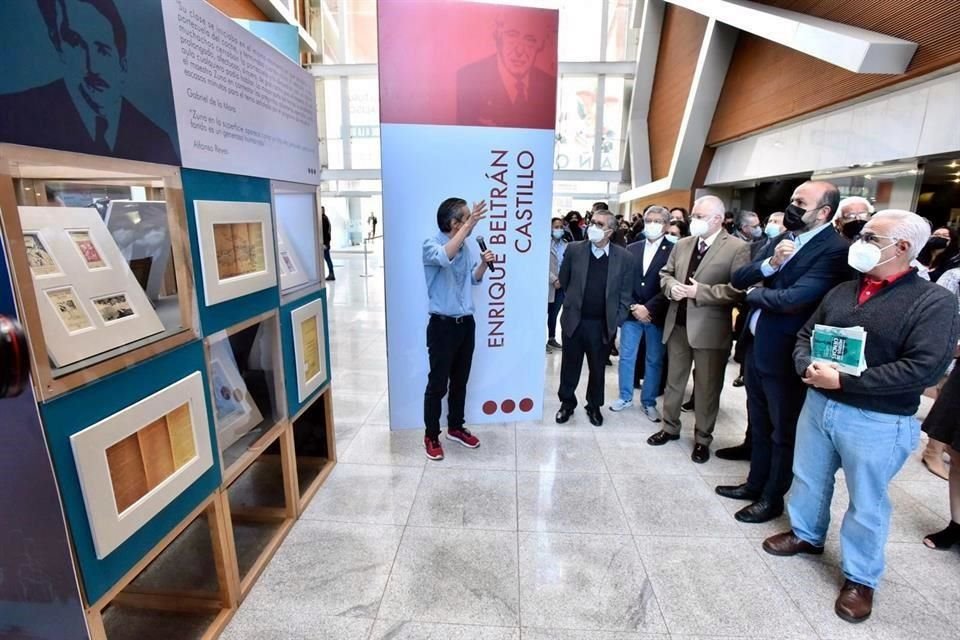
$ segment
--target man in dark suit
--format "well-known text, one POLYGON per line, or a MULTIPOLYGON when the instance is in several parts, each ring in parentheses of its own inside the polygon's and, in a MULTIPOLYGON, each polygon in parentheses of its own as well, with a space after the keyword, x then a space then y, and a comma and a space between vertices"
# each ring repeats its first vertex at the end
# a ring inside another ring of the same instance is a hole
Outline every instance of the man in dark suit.
POLYGON ((494 126, 536 128, 553 128, 556 103, 557 78, 536 67, 536 58, 546 45, 546 34, 534 24, 528 24, 505 13, 498 19, 494 34, 497 50, 496 54, 464 67, 457 73, 457 124, 472 126, 494 126))
POLYGON ((565 292, 561 325, 563 332, 563 346, 559 395, 561 407, 556 416, 556 423, 566 423, 572 415, 577 404, 575 393, 581 374, 584 357, 586 356, 589 370, 586 409, 591 425, 602 426, 603 419, 600 409, 604 403, 604 385, 605 363, 615 331, 627 319, 632 299, 633 281, 633 260, 627 249, 611 244, 610 240, 615 226, 615 217, 607 210, 599 210, 594 213, 588 232, 588 241, 572 243, 567 247, 560 272, 560 283, 565 292))
POLYGON ((621 328, 620 337, 619 380, 619 398, 609 407, 613 411, 622 411, 632 406, 634 393, 634 373, 639 348, 642 341, 645 350, 644 379, 641 396, 643 414, 652 422, 659 423, 661 418, 656 406, 664 364, 663 327, 668 305, 668 301, 661 291, 659 272, 667 263, 673 244, 665 240, 664 236, 670 212, 664 207, 650 206, 643 215, 645 238, 626 247, 633 257, 634 269, 631 314, 621 328))
POLYGON ((783 514, 783 498, 791 485, 794 442, 797 423, 806 393, 806 387, 795 371, 792 356, 797 334, 815 310, 827 292, 850 277, 847 261, 848 244, 829 227, 841 197, 836 187, 828 182, 806 182, 796 189, 785 212, 784 224, 788 231, 752 262, 735 273, 732 282, 735 287, 746 290, 749 308, 744 338, 748 340, 746 378, 747 399, 752 445, 750 472, 746 483, 735 486, 717 486, 717 493, 727 498, 748 500, 752 503, 735 514, 738 521, 753 523, 767 522, 783 514))
POLYGON ((127 31, 113 0, 37 0, 48 36, 63 66, 63 77, 48 84, 0 96, 0 141, 90 154, 125 158, 174 165, 179 165, 179 154, 166 131, 156 125, 123 96, 123 82, 127 72, 127 31))

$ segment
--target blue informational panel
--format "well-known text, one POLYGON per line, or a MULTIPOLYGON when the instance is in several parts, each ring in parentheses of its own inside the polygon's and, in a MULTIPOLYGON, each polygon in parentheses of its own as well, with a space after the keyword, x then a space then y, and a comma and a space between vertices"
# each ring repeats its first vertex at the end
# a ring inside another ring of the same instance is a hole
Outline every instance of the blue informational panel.
POLYGON ((328 311, 327 298, 325 288, 317 292, 291 302, 281 307, 280 312, 282 350, 288 412, 288 416, 294 416, 330 384, 331 374, 328 311), (300 403, 298 388, 298 362, 295 354, 294 339, 294 329, 291 312, 318 299, 322 300, 323 312, 323 347, 327 379, 312 393, 300 403))
MULTIPOLYGON (((102 559, 97 559, 85 505, 70 440, 70 436, 116 413, 197 371, 203 372, 204 390, 209 388, 201 341, 195 341, 100 380, 41 405, 41 411, 81 574, 82 582, 89 602, 93 603, 102 596, 167 534, 218 487, 221 481, 219 466, 216 462, 195 482, 122 544, 102 559)), ((216 450, 213 416, 207 401, 206 410, 212 447, 216 450)))
POLYGON ((275 286, 241 297, 210 306, 206 303, 202 282, 199 234, 194 201, 200 200, 238 202, 271 203, 270 181, 266 179, 247 177, 203 171, 183 169, 182 178, 190 238, 202 333, 205 337, 277 307, 279 303, 279 287, 275 286))

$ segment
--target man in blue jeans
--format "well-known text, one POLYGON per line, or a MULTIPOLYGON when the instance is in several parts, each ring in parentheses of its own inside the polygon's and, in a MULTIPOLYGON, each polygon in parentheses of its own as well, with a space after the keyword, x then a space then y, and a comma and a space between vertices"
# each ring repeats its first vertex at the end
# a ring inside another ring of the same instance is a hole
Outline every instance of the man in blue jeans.
POLYGON ((666 241, 664 236, 669 217, 669 210, 659 206, 650 206, 644 214, 644 239, 627 246, 634 258, 634 286, 632 296, 631 315, 621 328, 620 337, 619 381, 619 398, 609 407, 614 412, 622 411, 632 406, 634 393, 634 372, 640 343, 645 341, 645 367, 641 398, 643 412, 651 422, 659 423, 661 418, 656 406, 662 374, 665 349, 662 339, 664 323, 668 302, 661 291, 659 272, 666 263, 673 247, 672 243, 666 241))
POLYGON ((788 507, 792 530, 766 539, 762 548, 771 555, 822 554, 828 528, 836 471, 842 467, 851 500, 840 530, 841 563, 845 581, 834 605, 839 618, 856 623, 867 619, 872 611, 874 591, 884 573, 884 553, 892 509, 887 488, 919 441, 919 425, 914 417, 923 391, 937 382, 951 360, 960 328, 955 295, 920 278, 910 264, 930 237, 930 227, 924 219, 908 211, 888 210, 874 215, 848 250, 848 264, 864 275, 832 289, 798 336, 794 354, 795 369, 809 389, 797 426, 793 471, 794 477, 788 507), (810 338, 816 324, 840 328, 861 327, 867 332, 864 350, 867 369, 859 375, 839 372, 835 365, 812 360, 810 338))

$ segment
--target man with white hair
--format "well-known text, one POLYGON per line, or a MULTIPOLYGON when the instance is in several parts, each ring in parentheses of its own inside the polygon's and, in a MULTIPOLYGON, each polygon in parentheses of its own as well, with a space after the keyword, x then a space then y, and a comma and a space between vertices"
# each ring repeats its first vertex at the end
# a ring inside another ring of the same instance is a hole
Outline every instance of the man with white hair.
POLYGON ((862 229, 875 210, 873 206, 868 199, 858 196, 851 196, 841 200, 836 213, 833 219, 833 223, 838 232, 849 240, 853 240, 862 229))
POLYGON ((723 231, 725 204, 716 196, 704 196, 695 201, 690 224, 691 236, 679 240, 660 273, 662 291, 671 301, 667 313, 664 330, 664 342, 667 346, 669 364, 664 402, 664 429, 647 439, 648 445, 659 446, 679 438, 681 405, 692 367, 695 363, 697 374, 694 378, 695 411, 695 444, 691 458, 695 462, 704 464, 710 457, 709 448, 718 413, 726 365, 732 342, 732 307, 744 299, 744 293, 730 285, 732 275, 749 261, 750 251, 748 244, 723 231))
POLYGON ((772 555, 823 554, 837 469, 842 468, 850 499, 840 532, 841 566, 846 579, 835 602, 835 614, 849 622, 860 622, 871 616, 874 592, 884 572, 884 552, 892 511, 887 487, 918 443, 920 428, 915 416, 923 391, 937 382, 951 360, 960 328, 955 297, 948 291, 921 279, 910 263, 930 237, 930 226, 920 217, 908 211, 888 210, 875 214, 849 249, 848 263, 863 276, 834 287, 798 335, 794 354, 795 368, 809 388, 797 429, 793 484, 788 506, 792 530, 765 539, 763 549, 772 555), (835 366, 811 359, 811 338, 815 325, 843 328, 863 327, 867 334, 864 349, 866 368, 859 376, 839 372, 835 366))

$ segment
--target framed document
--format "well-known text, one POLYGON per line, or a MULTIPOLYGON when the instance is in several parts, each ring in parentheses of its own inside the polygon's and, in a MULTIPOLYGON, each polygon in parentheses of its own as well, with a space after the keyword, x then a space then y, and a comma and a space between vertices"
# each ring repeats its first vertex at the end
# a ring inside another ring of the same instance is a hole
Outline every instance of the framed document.
POLYGON ((209 345, 210 365, 210 378, 219 450, 223 451, 233 444, 263 421, 263 416, 250 394, 238 366, 226 333, 211 337, 209 345))
POLYGON ((213 465, 202 374, 198 371, 73 435, 70 439, 97 557, 102 560, 169 504, 213 465))
POLYGON ((322 298, 317 298, 309 303, 291 311, 294 349, 296 364, 298 392, 298 400, 302 402, 323 385, 328 379, 325 328, 326 323, 322 298))
POLYGON ((44 339, 49 356, 55 366, 62 367, 163 331, 164 327, 96 210, 88 208, 50 207, 20 207, 19 211, 26 250, 38 303, 44 339))
POLYGON ((195 201, 204 295, 207 306, 223 302, 277 285, 277 280, 271 208, 269 203, 195 201))
POLYGON ((277 242, 278 262, 280 278, 280 288, 284 291, 309 283, 310 278, 298 254, 295 246, 289 241, 282 221, 277 219, 277 242))
POLYGON ((135 275, 150 299, 156 301, 160 297, 164 276, 171 257, 171 243, 166 202, 160 201, 140 201, 116 200, 109 203, 106 214, 105 222, 124 259, 129 263, 135 275))

